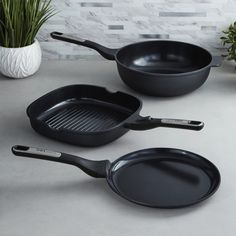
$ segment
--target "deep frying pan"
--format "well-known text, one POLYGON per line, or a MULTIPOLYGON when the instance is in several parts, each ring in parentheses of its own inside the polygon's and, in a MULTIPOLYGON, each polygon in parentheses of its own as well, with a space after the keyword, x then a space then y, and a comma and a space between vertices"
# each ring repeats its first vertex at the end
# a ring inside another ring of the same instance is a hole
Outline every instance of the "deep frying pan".
POLYGON ((128 45, 119 49, 110 49, 94 42, 58 32, 50 33, 52 38, 87 47, 94 49, 100 53, 105 58, 109 60, 115 60, 117 64, 118 69, 121 79, 131 88, 145 94, 155 96, 174 96, 186 94, 200 87, 206 80, 209 74, 211 67, 220 66, 220 57, 212 57, 211 53, 201 47, 187 43, 167 40, 149 41, 140 42, 128 45))
POLYGON ((201 130, 204 126, 203 122, 197 121, 170 119, 164 119, 147 117, 143 117, 139 115, 143 103, 136 97, 120 92, 109 92, 106 88, 90 85, 69 85, 55 90, 43 96, 34 102, 28 107, 27 112, 31 125, 35 131, 45 136, 65 142, 78 145, 87 146, 97 146, 106 144, 118 138, 130 130, 145 130, 160 127, 166 127, 187 129, 194 130, 201 130))
POLYGON ((64 163, 77 166, 90 176, 98 178, 105 178, 112 190, 120 196, 134 203, 150 207, 167 208, 177 208, 189 206, 200 202, 208 198, 215 193, 220 183, 220 174, 217 168, 211 162, 199 155, 184 150, 165 148, 157 148, 141 150, 125 155, 111 163, 107 160, 99 161, 95 161, 87 160, 77 156, 73 156, 68 154, 50 151, 42 149, 23 146, 14 146, 11 151, 16 155, 64 163))

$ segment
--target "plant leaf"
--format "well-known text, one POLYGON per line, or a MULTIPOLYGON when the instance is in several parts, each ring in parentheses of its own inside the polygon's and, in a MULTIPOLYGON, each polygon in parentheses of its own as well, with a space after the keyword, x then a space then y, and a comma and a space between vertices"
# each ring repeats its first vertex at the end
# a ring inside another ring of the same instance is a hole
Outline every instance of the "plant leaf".
POLYGON ((46 21, 57 13, 55 11, 51 6, 51 0, 0 0, 0 45, 6 47, 21 47, 26 46, 33 43, 37 34, 39 30, 46 21))

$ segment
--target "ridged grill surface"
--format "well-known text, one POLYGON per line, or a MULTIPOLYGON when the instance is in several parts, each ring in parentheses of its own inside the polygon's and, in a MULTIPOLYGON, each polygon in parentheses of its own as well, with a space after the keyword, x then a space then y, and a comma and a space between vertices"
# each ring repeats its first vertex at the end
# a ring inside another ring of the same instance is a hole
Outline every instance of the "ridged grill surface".
POLYGON ((124 112, 118 111, 101 106, 96 106, 89 104, 78 104, 71 106, 62 108, 53 113, 50 117, 45 117, 45 123, 51 128, 58 130, 62 129, 71 131, 84 132, 89 132, 100 131, 108 129, 118 124, 128 117, 128 114, 124 112))

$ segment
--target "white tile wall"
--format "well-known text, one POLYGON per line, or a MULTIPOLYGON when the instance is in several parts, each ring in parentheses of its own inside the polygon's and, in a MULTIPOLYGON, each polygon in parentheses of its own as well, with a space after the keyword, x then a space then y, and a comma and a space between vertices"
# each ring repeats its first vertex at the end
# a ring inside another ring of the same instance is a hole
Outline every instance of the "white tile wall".
POLYGON ((38 34, 44 53, 44 58, 51 59, 101 58, 95 51, 85 48, 51 39, 49 35, 50 31, 59 31, 76 35, 86 39, 98 42, 107 46, 116 48, 133 42, 154 39, 162 39, 179 40, 196 44, 204 47, 208 49, 214 54, 220 54, 223 49, 219 39, 222 29, 225 29, 228 25, 236 20, 236 0, 53 0, 53 4, 58 12, 58 14, 45 24, 38 34))

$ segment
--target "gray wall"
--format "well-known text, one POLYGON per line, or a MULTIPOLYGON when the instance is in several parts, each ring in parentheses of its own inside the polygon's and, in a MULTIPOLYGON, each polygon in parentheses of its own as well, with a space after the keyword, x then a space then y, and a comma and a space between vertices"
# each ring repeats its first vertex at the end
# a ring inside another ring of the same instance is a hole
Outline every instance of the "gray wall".
POLYGON ((54 0, 53 3, 59 13, 50 20, 41 30, 38 36, 44 51, 44 58, 51 59, 57 59, 100 58, 95 51, 50 39, 49 33, 55 30, 73 34, 81 37, 99 42, 110 47, 119 47, 132 42, 154 39, 162 39, 179 40, 194 43, 202 46, 217 54, 221 53, 222 47, 219 39, 222 30, 230 23, 236 20, 236 0, 133 0, 89 0, 85 1, 77 0, 54 0))

